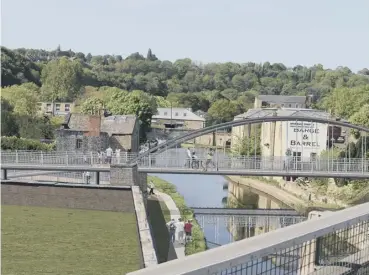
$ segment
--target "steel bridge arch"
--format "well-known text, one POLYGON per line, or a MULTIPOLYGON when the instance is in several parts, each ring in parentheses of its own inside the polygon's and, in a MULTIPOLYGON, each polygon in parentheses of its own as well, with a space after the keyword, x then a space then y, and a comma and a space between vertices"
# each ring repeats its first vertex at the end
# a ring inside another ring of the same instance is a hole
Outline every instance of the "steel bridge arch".
POLYGON ((266 122, 275 122, 294 121, 313 122, 323 124, 328 124, 334 126, 339 126, 364 132, 369 133, 369 128, 363 126, 352 124, 348 122, 337 120, 331 119, 327 119, 315 117, 316 118, 301 116, 297 116, 293 117, 289 116, 269 116, 267 117, 253 118, 249 119, 237 120, 216 125, 211 126, 197 130, 191 132, 177 137, 169 140, 161 144, 156 146, 134 158, 130 163, 133 164, 147 156, 155 152, 155 155, 159 154, 171 148, 184 142, 206 134, 214 132, 216 130, 227 129, 225 128, 241 126, 249 124, 258 124, 266 122))

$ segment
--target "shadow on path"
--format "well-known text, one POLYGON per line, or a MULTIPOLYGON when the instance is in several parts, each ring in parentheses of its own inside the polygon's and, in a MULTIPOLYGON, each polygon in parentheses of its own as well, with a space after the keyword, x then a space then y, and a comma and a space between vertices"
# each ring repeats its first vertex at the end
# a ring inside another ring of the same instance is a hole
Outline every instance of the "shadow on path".
MULTIPOLYGON (((177 259, 177 255, 173 246, 169 239, 169 233, 166 224, 166 220, 163 214, 161 203, 153 196, 148 199, 147 204, 148 217, 151 227, 153 240, 159 264, 171 260, 177 259)), ((163 210, 167 210, 166 208, 163 210)))

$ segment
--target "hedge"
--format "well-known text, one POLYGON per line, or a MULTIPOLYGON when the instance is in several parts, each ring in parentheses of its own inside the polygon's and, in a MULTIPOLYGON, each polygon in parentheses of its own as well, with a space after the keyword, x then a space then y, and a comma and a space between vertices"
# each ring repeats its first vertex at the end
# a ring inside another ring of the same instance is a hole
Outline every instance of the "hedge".
POLYGON ((5 137, 1 137, 1 149, 4 150, 28 150, 47 151, 51 151, 55 149, 55 143, 48 144, 44 143, 43 143, 37 140, 29 139, 14 137, 7 137, 3 136, 5 137))

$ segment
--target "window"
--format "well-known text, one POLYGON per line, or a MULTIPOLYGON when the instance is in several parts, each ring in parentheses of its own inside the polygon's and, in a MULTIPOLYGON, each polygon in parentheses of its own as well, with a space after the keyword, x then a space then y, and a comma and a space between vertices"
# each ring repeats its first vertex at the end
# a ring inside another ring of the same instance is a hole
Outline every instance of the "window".
POLYGON ((185 113, 183 114, 184 118, 187 114, 185 113))
POLYGON ((293 107, 292 106, 292 104, 289 104, 289 108, 293 107))
POLYGON ((60 104, 56 104, 56 111, 60 111, 60 104))
POLYGON ((76 149, 81 149, 82 147, 82 139, 79 139, 79 137, 76 141, 76 149))
POLYGON ((52 111, 51 104, 47 104, 46 107, 47 108, 47 112, 51 112, 52 111))
POLYGON ((177 113, 176 111, 175 116, 178 116, 178 112, 177 113))
POLYGON ((69 112, 70 110, 70 104, 65 104, 65 107, 64 108, 66 112, 69 112))
POLYGON ((166 112, 164 112, 164 116, 167 116, 169 114, 166 112))
POLYGON ((310 156, 311 161, 315 161, 317 157, 317 153, 311 153, 310 156))
POLYGON ((296 104, 295 107, 298 108, 299 108, 299 104, 296 104))

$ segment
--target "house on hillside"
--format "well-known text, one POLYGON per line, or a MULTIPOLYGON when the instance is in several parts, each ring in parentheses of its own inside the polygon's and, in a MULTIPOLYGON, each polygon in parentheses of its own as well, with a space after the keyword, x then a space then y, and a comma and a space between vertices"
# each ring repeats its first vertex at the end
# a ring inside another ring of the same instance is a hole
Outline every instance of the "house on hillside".
POLYGON ((256 97, 255 96, 254 107, 255 109, 260 108, 301 108, 303 109, 309 107, 309 106, 311 102, 311 97, 303 96, 294 96, 274 95, 260 95, 256 97))
POLYGON ((39 114, 44 115, 44 114, 48 115, 52 115, 61 116, 66 115, 72 112, 75 106, 76 105, 72 102, 38 102, 38 110, 39 114))
POLYGON ((110 146, 113 149, 120 149, 123 151, 137 152, 139 145, 139 121, 137 117, 133 115, 106 116, 90 115, 73 113, 66 115, 64 122, 60 130, 56 130, 56 145, 58 151, 79 151, 84 152, 104 150, 110 146))
POLYGON ((172 128, 183 129, 194 129, 192 130, 204 128, 205 124, 205 118, 199 116, 192 112, 191 108, 157 108, 157 114, 152 117, 151 125, 153 128, 174 129, 172 128))

